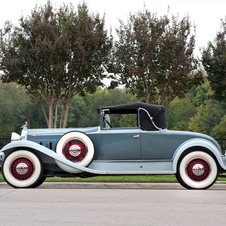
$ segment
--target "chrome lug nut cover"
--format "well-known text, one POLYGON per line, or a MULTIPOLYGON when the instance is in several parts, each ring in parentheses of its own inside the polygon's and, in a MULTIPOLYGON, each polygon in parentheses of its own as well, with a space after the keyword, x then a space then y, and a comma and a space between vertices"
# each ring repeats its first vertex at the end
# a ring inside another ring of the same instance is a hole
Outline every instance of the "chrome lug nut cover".
POLYGON ((27 164, 23 163, 19 163, 16 167, 16 170, 18 174, 23 175, 27 173, 28 172, 28 168, 27 164))
POLYGON ((200 164, 195 164, 192 169, 193 173, 198 176, 202 175, 204 172, 204 166, 200 164))
POLYGON ((72 145, 69 150, 69 153, 73 156, 75 157, 80 155, 81 151, 81 147, 77 145, 72 145))

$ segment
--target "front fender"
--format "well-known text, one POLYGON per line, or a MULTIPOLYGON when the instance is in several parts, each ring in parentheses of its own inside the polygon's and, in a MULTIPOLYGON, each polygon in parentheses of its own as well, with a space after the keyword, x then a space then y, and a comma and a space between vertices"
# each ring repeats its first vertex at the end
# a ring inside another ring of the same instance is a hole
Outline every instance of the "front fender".
POLYGON ((20 140, 18 141, 14 141, 10 143, 3 147, 0 151, 3 152, 3 153, 16 148, 27 148, 35 150, 38 153, 42 153, 54 159, 56 163, 60 168, 69 173, 74 173, 74 174, 82 172, 86 172, 96 174, 104 174, 108 173, 106 171, 94 170, 90 168, 81 166, 79 164, 75 163, 74 163, 59 155, 53 151, 39 144, 32 141, 24 140, 20 140))
POLYGON ((182 153, 190 148, 197 147, 202 147, 209 150, 216 158, 220 166, 225 170, 226 170, 226 165, 224 161, 223 162, 223 157, 220 153, 218 148, 211 142, 205 139, 199 138, 193 138, 195 139, 191 139, 183 143, 183 144, 179 146, 175 153, 173 157, 173 170, 176 174, 177 170, 177 164, 182 153))

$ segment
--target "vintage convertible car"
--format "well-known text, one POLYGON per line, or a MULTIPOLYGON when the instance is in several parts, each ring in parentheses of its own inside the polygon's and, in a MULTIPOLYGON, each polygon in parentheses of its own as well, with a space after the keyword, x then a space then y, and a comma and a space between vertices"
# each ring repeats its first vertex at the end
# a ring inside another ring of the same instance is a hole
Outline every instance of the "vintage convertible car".
POLYGON ((172 131, 166 129, 165 110, 164 106, 148 104, 140 102, 133 103, 114 106, 100 107, 97 110, 100 115, 100 126, 96 127, 86 128, 48 129, 27 129, 25 124, 21 136, 13 132, 11 138, 12 142, 3 147, 0 151, 0 163, 2 174, 6 182, 13 187, 20 188, 33 188, 39 186, 45 181, 46 177, 56 176, 63 177, 88 177, 98 175, 139 175, 162 174, 175 174, 179 183, 185 187, 191 189, 204 189, 210 187, 217 179, 219 172, 226 172, 226 156, 222 154, 221 148, 214 139, 206 135, 192 132, 172 131), (125 122, 132 127, 119 127, 125 122))

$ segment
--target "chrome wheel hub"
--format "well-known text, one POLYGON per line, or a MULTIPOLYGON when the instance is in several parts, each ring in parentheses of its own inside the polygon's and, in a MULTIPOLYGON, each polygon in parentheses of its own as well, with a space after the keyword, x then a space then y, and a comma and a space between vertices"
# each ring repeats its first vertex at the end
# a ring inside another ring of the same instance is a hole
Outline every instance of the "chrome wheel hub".
POLYGON ((194 175, 199 176, 203 174, 205 169, 204 170, 204 166, 200 164, 195 164, 192 169, 192 170, 194 174, 194 175))
POLYGON ((33 174, 35 170, 35 166, 33 165, 33 161, 30 159, 26 157, 21 156, 13 160, 10 167, 10 170, 13 177, 18 180, 22 180, 21 181, 29 179, 33 174))
POLYGON ((16 170, 18 174, 23 175, 27 173, 28 171, 28 165, 24 163, 20 163, 16 166, 16 170))
POLYGON ((88 152, 88 149, 84 141, 76 138, 73 139, 69 140, 64 144, 64 146, 62 152, 66 159, 67 159, 73 162, 81 162, 86 156, 88 152))
POLYGON ((79 156, 81 152, 81 147, 77 145, 72 145, 69 150, 70 155, 71 155, 75 157, 79 156))
POLYGON ((186 166, 186 172, 189 178, 194 181, 196 182, 200 182, 206 180, 210 174, 211 170, 209 163, 205 159, 197 157, 190 160, 186 166))

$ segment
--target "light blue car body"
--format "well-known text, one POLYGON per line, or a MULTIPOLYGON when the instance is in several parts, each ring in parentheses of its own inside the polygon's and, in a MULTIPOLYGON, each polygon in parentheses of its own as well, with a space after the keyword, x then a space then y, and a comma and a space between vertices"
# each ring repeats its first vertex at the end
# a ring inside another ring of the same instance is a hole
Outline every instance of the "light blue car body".
POLYGON ((100 126, 96 127, 84 128, 50 129, 27 129, 25 126, 22 131, 22 135, 10 143, 3 147, 0 151, 0 166, 6 157, 11 151, 18 149, 23 150, 31 150, 39 156, 43 164, 45 172, 47 172, 47 176, 81 176, 104 175, 130 175, 169 174, 176 174, 179 159, 184 152, 190 150, 206 150, 212 153, 216 160, 221 171, 226 171, 226 157, 222 153, 221 148, 215 140, 209 136, 199 133, 179 131, 170 131, 165 128, 152 131, 142 130, 138 119, 138 127, 126 128, 108 128, 104 127, 104 110, 100 109, 100 126), (90 138, 94 146, 94 155, 91 162, 87 166, 83 166, 71 161, 56 153, 56 147, 58 140, 66 134, 74 131, 84 134, 90 138))

